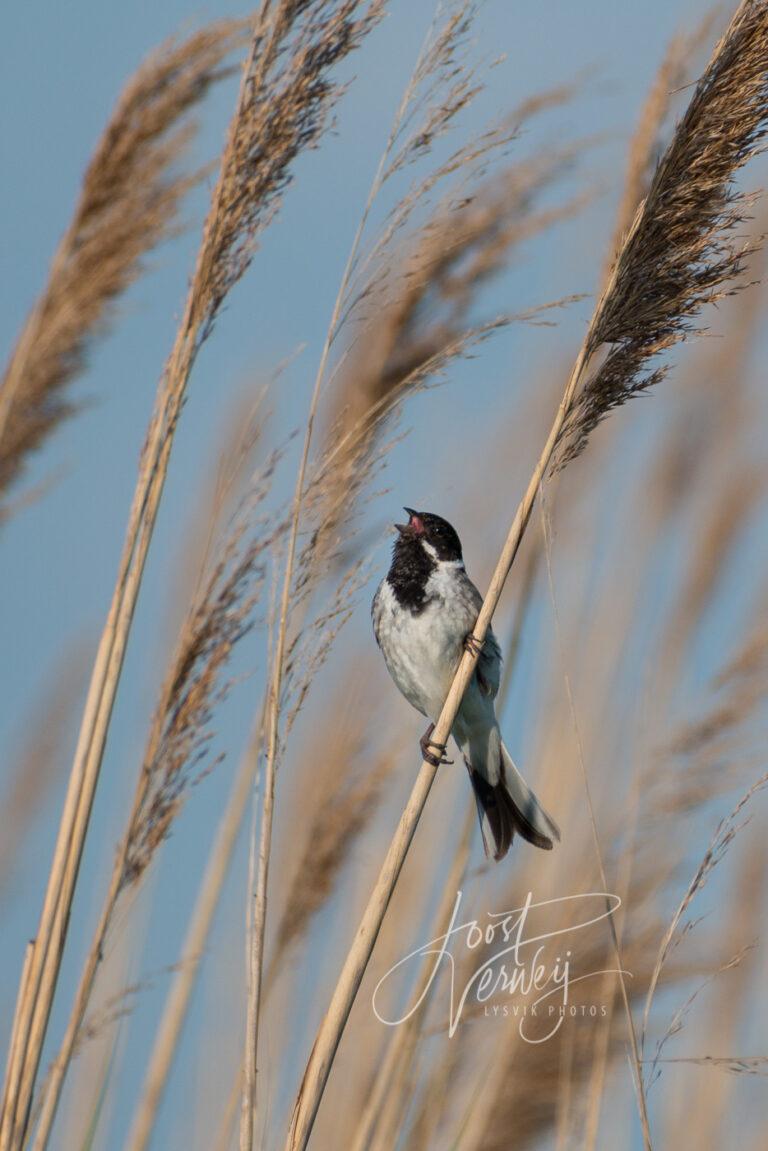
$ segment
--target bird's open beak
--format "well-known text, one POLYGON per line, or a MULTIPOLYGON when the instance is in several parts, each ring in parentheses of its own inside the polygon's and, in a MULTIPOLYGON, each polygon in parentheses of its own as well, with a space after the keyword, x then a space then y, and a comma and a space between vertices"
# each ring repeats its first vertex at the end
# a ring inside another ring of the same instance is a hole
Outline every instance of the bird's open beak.
POLYGON ((396 530, 402 535, 420 535, 424 533, 424 524, 418 513, 412 509, 405 507, 404 510, 409 514, 409 520, 408 524, 394 524, 396 530))

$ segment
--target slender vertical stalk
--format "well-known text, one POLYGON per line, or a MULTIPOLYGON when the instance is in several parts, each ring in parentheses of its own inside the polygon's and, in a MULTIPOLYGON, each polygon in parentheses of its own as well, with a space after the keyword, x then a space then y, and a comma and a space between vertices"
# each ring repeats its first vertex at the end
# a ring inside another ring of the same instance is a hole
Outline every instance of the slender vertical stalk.
MULTIPOLYGON (((395 1076, 403 1070, 404 1064, 409 1066, 418 1041, 420 1016, 415 1010, 404 1023, 394 1029, 372 1088, 368 1095, 350 1147, 349 1151, 368 1151, 373 1147, 388 1147, 388 1132, 380 1129, 385 1126, 382 1114, 387 1103, 390 1117, 394 1114, 398 1123, 402 1120, 402 1113, 398 1105, 399 1100, 390 1097, 395 1076)), ((450 917, 467 866, 476 819, 474 804, 468 804, 463 825, 443 888, 443 892, 430 928, 430 938, 437 937, 450 917)), ((423 962, 410 1002, 419 1005, 427 992, 428 985, 434 974, 432 964, 423 962)))

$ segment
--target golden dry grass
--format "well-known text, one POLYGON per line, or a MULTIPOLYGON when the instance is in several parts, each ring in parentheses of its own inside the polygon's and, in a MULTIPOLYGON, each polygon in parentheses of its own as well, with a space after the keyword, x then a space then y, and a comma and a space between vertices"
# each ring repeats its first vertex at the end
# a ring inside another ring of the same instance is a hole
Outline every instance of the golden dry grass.
POLYGON ((73 217, 52 260, 48 281, 28 317, 0 383, 0 494, 20 478, 31 456, 75 409, 66 389, 86 365, 90 345, 111 326, 117 300, 141 272, 148 253, 179 226, 178 215, 183 196, 200 177, 178 167, 195 128, 190 114, 225 71, 224 60, 244 38, 244 24, 225 21, 211 24, 183 40, 165 44, 152 54, 126 85, 87 168, 73 217))

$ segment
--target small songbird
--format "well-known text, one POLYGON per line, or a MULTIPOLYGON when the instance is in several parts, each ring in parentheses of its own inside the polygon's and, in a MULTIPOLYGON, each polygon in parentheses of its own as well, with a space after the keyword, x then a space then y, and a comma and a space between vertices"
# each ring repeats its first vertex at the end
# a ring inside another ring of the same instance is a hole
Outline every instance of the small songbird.
MULTIPOLYGON (((404 697, 431 722, 420 742, 424 758, 435 766, 445 762, 445 747, 430 740, 464 649, 477 643, 472 633, 483 599, 465 571, 460 540, 454 528, 438 515, 405 509, 409 516, 408 525, 395 525, 398 534, 389 572, 378 588, 371 606, 374 632, 390 674, 404 697)), ((493 705, 500 683, 501 651, 493 632, 489 629, 451 732, 462 753, 474 791, 486 855, 498 861, 506 855, 516 832, 539 848, 549 850, 561 834, 515 766, 502 740, 493 705)))

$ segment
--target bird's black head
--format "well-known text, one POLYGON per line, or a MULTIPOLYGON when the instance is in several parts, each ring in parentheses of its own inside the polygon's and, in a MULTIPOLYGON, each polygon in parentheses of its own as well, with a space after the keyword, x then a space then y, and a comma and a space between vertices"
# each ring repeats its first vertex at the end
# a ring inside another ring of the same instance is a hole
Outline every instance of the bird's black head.
POLYGON ((395 524, 399 537, 395 545, 395 554, 402 552, 410 552, 417 549, 423 551, 434 561, 462 561, 462 547, 455 529, 444 519, 436 514, 425 512, 417 512, 409 508, 404 508, 410 517, 407 525, 395 524))
POLYGON ((462 550, 458 535, 450 524, 440 517, 431 513, 424 513, 405 508, 409 516, 408 524, 395 524, 398 534, 393 551, 393 558, 387 578, 400 606, 416 614, 422 611, 428 602, 427 587, 429 579, 440 561, 462 561, 462 550))

